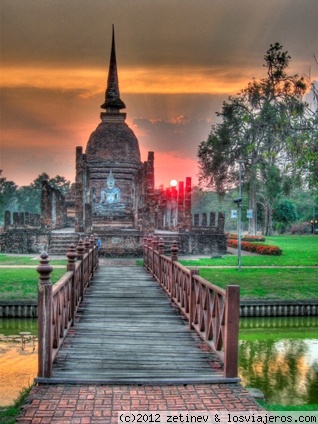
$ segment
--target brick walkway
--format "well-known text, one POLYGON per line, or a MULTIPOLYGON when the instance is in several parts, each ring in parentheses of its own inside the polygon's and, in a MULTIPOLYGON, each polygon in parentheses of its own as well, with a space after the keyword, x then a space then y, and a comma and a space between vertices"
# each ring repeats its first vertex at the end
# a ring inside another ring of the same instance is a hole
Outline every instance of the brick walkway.
POLYGON ((95 423, 112 424, 118 422, 118 411, 191 411, 228 410, 232 411, 245 410, 253 411, 262 409, 243 387, 239 384, 216 384, 212 385, 184 385, 162 386, 77 386, 50 385, 33 387, 17 421, 21 424, 34 424, 55 423, 74 424, 95 423))

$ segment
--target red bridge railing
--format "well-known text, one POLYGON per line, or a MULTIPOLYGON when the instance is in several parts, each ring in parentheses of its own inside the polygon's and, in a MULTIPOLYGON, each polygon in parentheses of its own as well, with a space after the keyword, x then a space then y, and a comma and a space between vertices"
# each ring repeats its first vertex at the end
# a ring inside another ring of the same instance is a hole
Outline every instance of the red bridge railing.
POLYGON ((164 256, 164 240, 153 237, 144 237, 143 256, 144 264, 146 268, 163 288, 171 299, 179 308, 183 315, 187 317, 190 328, 195 330, 206 343, 217 353, 224 363, 224 375, 228 378, 236 378, 238 373, 238 343, 239 321, 239 286, 233 285, 228 285, 225 290, 211 283, 199 276, 198 270, 191 270, 178 263, 178 247, 175 241, 171 246, 171 257, 164 256))
POLYGON ((98 265, 98 258, 97 239, 92 236, 90 239, 86 238, 85 243, 81 239, 75 249, 75 244, 71 244, 66 255, 68 259, 67 271, 56 284, 52 285, 49 277, 54 268, 49 264, 49 258, 47 253, 43 252, 40 257, 40 265, 36 268, 39 274, 38 293, 38 377, 48 378, 52 376, 52 365, 56 355, 64 340, 71 326, 74 326, 75 320, 75 315, 78 307, 83 298, 86 289, 98 265))

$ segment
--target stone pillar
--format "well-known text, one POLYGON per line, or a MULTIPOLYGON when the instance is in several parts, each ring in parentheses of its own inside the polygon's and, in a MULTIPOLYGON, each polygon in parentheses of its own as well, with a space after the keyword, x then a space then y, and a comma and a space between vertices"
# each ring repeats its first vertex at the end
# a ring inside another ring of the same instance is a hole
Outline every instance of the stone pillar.
POLYGON ((9 211, 5 211, 4 220, 4 226, 5 230, 9 229, 9 228, 11 224, 11 212, 9 211))
POLYGON ((143 212, 144 210, 143 217, 143 230, 149 232, 153 232, 155 228, 155 213, 154 190, 154 152, 148 152, 148 160, 144 164, 144 205, 143 212))
POLYGON ((210 212, 210 227, 215 227, 216 220, 216 216, 215 212, 210 212))
POLYGON ((20 212, 19 215, 19 225, 22 226, 24 225, 25 221, 24 216, 24 212, 20 212))
POLYGON ((192 227, 191 202, 191 189, 192 191, 191 182, 191 177, 187 177, 186 179, 185 194, 185 200, 184 204, 185 210, 185 221, 184 219, 185 225, 185 229, 189 231, 192 227))
POLYGON ((19 213, 17 212, 13 212, 13 224, 15 227, 19 225, 19 213))
POLYGON ((25 225, 30 225, 30 214, 31 213, 27 212, 25 214, 25 225))
POLYGON ((82 152, 83 150, 81 146, 77 146, 76 149, 76 168, 75 191, 75 232, 84 232, 84 215, 83 194, 83 189, 84 191, 83 182, 83 156, 82 152))
POLYGON ((86 203, 85 206, 85 228, 86 230, 90 230, 92 226, 92 206, 90 204, 86 203))
POLYGON ((184 223, 185 217, 185 209, 184 204, 185 200, 184 191, 184 182, 182 181, 181 180, 178 184, 178 230, 181 231, 183 230, 185 226, 185 221, 184 223))
POLYGON ((225 214, 222 212, 218 212, 218 229, 219 233, 224 233, 225 221, 225 214))
POLYGON ((41 226, 42 228, 46 228, 51 227, 52 223, 52 205, 50 193, 50 187, 46 179, 42 181, 41 198, 41 226))

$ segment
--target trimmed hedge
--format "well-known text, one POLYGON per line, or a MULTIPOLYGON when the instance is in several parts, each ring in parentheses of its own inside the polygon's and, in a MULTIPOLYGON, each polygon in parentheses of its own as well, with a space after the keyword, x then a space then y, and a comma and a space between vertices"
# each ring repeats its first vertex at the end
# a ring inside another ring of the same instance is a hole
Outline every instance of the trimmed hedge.
MULTIPOLYGON (((263 255, 273 255, 278 256, 282 255, 282 251, 279 247, 275 246, 261 244, 257 244, 245 241, 242 241, 241 246, 242 250, 244 250, 256 253, 263 255)), ((227 245, 230 247, 237 248, 238 246, 238 240, 232 239, 228 239, 227 245)))
MULTIPOLYGON (((265 242, 265 237, 263 236, 256 236, 250 235, 246 235, 242 237, 243 242, 244 241, 251 242, 265 242)), ((228 239, 232 239, 236 240, 238 239, 238 235, 234 233, 230 233, 229 235, 228 233, 228 239)))

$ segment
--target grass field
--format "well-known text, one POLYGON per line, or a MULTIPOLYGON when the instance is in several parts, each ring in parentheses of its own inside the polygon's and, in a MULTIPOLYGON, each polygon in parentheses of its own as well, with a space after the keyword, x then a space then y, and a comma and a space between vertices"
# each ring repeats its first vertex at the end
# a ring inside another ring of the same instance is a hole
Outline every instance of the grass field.
POLYGON ((239 285, 241 299, 248 300, 260 299, 267 300, 300 300, 318 298, 318 269, 286 269, 282 268, 278 269, 244 269, 241 273, 234 269, 217 269, 201 268, 200 275, 207 280, 218 286, 224 288, 229 284, 239 285))
POLYGON ((221 259, 204 258, 196 260, 179 260, 183 265, 191 267, 201 267, 216 266, 220 268, 200 268, 200 276, 215 284, 224 288, 229 284, 240 285, 241 298, 245 300, 253 300, 257 299, 270 300, 301 300, 318 298, 318 236, 313 236, 278 236, 266 238, 266 244, 279 246, 283 251, 283 256, 242 256, 242 263, 243 267, 241 272, 237 272, 237 256, 231 255, 226 255, 221 259), (262 267, 260 266, 274 267, 272 268, 247 268, 250 267, 262 267), (222 268, 225 266, 235 266, 235 268, 222 268), (298 268, 287 268, 289 267, 300 267, 298 268), (303 267, 313 267, 311 268, 301 268, 303 267))
MULTIPOLYGON (((282 256, 242 256, 243 268, 242 272, 238 272, 236 268, 230 269, 221 267, 230 265, 237 266, 237 257, 233 255, 226 255, 221 259, 206 258, 197 260, 180 260, 181 263, 187 266, 219 266, 219 268, 200 268, 200 276, 219 286, 224 287, 228 284, 240 284, 241 299, 288 300, 301 300, 318 298, 318 236, 309 236, 278 236, 266 238, 266 243, 279 246, 284 251, 282 256), (244 266, 270 266, 282 268, 244 268, 244 266), (311 267, 313 268, 284 268, 289 266, 311 267)), ((35 270, 29 269, 6 269, 2 268, 0 274, 0 300, 27 299, 36 299, 38 276, 35 270)), ((29 256, 13 256, 0 254, 0 265, 38 265, 38 258, 29 256)), ((52 283, 56 282, 64 273, 66 269, 55 269, 51 275, 52 283)), ((65 264, 66 261, 51 260, 51 264, 65 264)))
MULTIPOLYGON (((18 268, 8 269, 4 268, 0 270, 0 301, 15 300, 37 300, 37 289, 39 276, 35 269, 18 268)), ((51 280, 53 284, 66 272, 66 268, 55 268, 51 274, 51 280)))
MULTIPOLYGON (((36 254, 31 256, 27 255, 12 255, 0 254, 0 265, 12 265, 23 266, 23 265, 36 267, 39 263, 40 255, 36 255, 36 254)), ((66 265, 67 261, 66 259, 50 259, 49 257, 50 263, 50 264, 55 265, 66 265)))
MULTIPOLYGON (((283 251, 282 256, 263 256, 259 255, 255 256, 242 256, 242 266, 318 266, 318 235, 309 236, 280 236, 266 237, 266 242, 262 244, 274 245, 280 247, 283 251)), ((203 258, 199 260, 183 260, 181 258, 179 262, 187 266, 237 266, 237 256, 233 255, 226 255, 221 259, 203 258)))

